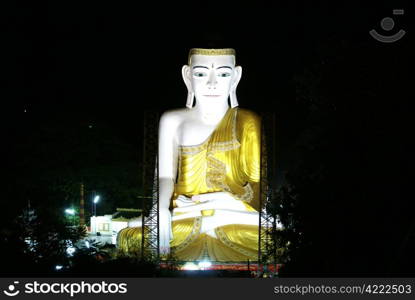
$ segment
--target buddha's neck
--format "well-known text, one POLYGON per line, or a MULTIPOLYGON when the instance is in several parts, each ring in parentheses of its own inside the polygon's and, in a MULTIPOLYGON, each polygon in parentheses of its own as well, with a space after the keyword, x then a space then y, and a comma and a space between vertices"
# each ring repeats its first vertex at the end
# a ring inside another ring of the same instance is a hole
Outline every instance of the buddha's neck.
POLYGON ((226 113, 229 108, 228 102, 227 101, 221 102, 214 102, 212 101, 208 102, 200 101, 196 101, 196 105, 195 105, 194 109, 200 119, 204 122, 208 124, 216 124, 220 122, 226 113))

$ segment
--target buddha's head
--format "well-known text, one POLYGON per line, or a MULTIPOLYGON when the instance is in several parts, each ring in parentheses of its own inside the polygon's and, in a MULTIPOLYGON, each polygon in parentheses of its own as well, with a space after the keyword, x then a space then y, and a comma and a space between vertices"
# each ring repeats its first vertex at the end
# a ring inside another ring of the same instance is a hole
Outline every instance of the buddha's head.
POLYGON ((227 102, 230 95, 231 107, 238 106, 236 95, 236 88, 242 75, 242 68, 235 65, 235 50, 230 48, 224 49, 212 49, 192 48, 189 53, 189 58, 188 65, 184 65, 182 69, 182 75, 188 90, 188 96, 186 106, 192 109, 194 96, 197 102, 210 103, 220 103, 227 102))

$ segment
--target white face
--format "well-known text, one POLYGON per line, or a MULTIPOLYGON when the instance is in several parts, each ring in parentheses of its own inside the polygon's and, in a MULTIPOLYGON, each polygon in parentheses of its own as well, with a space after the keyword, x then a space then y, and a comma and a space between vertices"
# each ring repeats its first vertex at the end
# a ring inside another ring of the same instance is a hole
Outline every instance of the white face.
POLYGON ((191 63, 189 71, 191 78, 191 82, 196 99, 196 101, 203 102, 209 101, 210 102, 220 102, 227 101, 230 91, 232 85, 235 81, 235 77, 237 77, 234 61, 234 56, 230 55, 219 55, 215 56, 207 55, 193 55, 191 59, 191 63))

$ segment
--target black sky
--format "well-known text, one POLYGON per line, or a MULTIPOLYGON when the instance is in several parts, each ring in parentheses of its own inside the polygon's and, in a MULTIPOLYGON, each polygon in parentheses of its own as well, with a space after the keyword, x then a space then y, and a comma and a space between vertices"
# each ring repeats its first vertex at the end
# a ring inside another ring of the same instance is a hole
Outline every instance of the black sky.
POLYGON ((8 164, 13 170, 13 145, 21 140, 22 135, 32 135, 38 124, 60 122, 93 124, 102 123, 114 130, 123 141, 141 150, 142 115, 145 109, 161 110, 184 107, 187 93, 179 72, 187 59, 188 49, 195 47, 234 47, 237 52, 237 63, 243 67, 243 76, 238 88, 239 106, 258 111, 274 111, 277 115, 280 172, 290 168, 290 153, 306 113, 296 98, 298 89, 294 79, 309 69, 323 75, 316 91, 332 104, 338 138, 330 149, 335 149, 339 171, 333 181, 348 210, 363 212, 354 216, 367 220, 367 231, 373 233, 381 223, 383 227, 372 240, 380 246, 385 235, 403 234, 411 217, 407 193, 410 180, 408 143, 413 134, 409 130, 411 77, 408 71, 414 46, 410 25, 411 11, 406 10, 404 16, 394 16, 396 29, 407 29, 407 35, 402 40, 392 44, 381 44, 369 36, 369 30, 375 29, 384 34, 379 23, 384 17, 392 17, 392 9, 407 8, 409 1, 378 1, 371 3, 359 1, 272 1, 227 2, 221 1, 182 3, 134 2, 44 1, 26 2, 10 1, 1 4, 0 15, 2 26, 2 94, 8 164), (399 224, 389 227, 388 222, 399 224))

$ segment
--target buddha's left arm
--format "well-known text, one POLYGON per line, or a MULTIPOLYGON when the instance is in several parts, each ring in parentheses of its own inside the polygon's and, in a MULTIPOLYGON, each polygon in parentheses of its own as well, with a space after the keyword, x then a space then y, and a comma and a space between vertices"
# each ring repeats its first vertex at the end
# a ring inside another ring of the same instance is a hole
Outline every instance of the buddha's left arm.
POLYGON ((240 119, 239 120, 240 123, 239 138, 241 146, 240 153, 240 162, 242 170, 248 183, 251 187, 253 192, 252 198, 246 202, 255 209, 259 211, 260 203, 260 192, 261 170, 261 118, 256 114, 250 111, 241 111, 239 114, 240 119))

